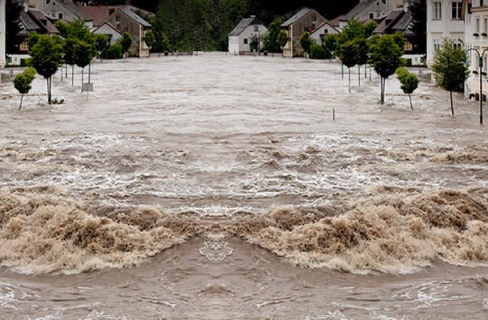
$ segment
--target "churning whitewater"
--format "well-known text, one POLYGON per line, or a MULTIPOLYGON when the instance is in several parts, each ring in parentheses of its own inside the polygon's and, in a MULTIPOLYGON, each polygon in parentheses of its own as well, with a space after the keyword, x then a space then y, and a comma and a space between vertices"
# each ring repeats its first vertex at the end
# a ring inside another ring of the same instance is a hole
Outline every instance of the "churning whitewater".
POLYGON ((0 83, 2 107, 0 150, 0 318, 11 319, 440 319, 466 317, 480 319, 488 318, 488 301, 484 293, 488 287, 488 130, 479 124, 479 105, 456 96, 454 117, 450 116, 449 94, 434 87, 427 69, 412 69, 422 81, 413 95, 414 111, 395 78, 388 79, 385 105, 379 105, 379 78, 373 73, 361 71, 361 86, 353 72, 352 93, 348 92, 347 73, 343 78, 340 63, 271 57, 243 57, 209 54, 201 56, 163 57, 94 63, 91 76, 96 91, 80 94, 80 79, 75 78, 75 86, 58 71, 52 93, 65 104, 47 106, 43 78, 37 78, 29 95, 25 97, 22 111, 17 111, 19 98, 10 81, 0 83))

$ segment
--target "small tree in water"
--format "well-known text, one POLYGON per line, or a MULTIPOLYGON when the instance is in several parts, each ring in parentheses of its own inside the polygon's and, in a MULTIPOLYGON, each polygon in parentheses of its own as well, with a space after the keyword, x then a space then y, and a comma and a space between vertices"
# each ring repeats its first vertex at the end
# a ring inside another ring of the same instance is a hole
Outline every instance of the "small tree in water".
POLYGON ((62 39, 58 36, 52 36, 42 34, 44 35, 35 35, 30 39, 29 44, 33 43, 33 46, 30 46, 31 50, 29 52, 31 58, 30 63, 36 70, 36 71, 46 79, 47 83, 48 104, 51 104, 52 88, 52 75, 54 75, 63 61, 62 54, 62 39))
POLYGON ((20 105, 19 106, 19 110, 21 110, 24 94, 27 94, 30 90, 32 86, 32 81, 35 79, 36 71, 33 67, 28 67, 21 73, 17 75, 14 79, 14 87, 18 90, 21 95, 20 105))
POLYGON ((401 88, 406 95, 407 93, 409 98, 411 109, 412 110, 413 110, 413 106, 411 96, 411 94, 417 89, 418 85, 418 81, 419 83, 417 76, 414 74, 409 72, 406 68, 402 67, 401 67, 396 70, 397 77, 401 83, 401 88))
POLYGON ((384 97, 385 93, 386 79, 394 73, 401 63, 401 57, 403 53, 402 46, 403 48, 403 39, 402 35, 396 34, 391 35, 373 36, 370 40, 370 62, 373 66, 376 73, 380 75, 381 79, 380 78, 381 96, 380 103, 384 105, 384 97))
POLYGON ((463 86, 469 74, 468 67, 466 63, 466 56, 462 47, 456 46, 452 40, 445 39, 441 48, 436 50, 434 57, 434 62, 432 69, 435 75, 436 84, 442 88, 450 92, 451 112, 454 117, 454 111, 452 93, 454 91, 463 91, 463 86))

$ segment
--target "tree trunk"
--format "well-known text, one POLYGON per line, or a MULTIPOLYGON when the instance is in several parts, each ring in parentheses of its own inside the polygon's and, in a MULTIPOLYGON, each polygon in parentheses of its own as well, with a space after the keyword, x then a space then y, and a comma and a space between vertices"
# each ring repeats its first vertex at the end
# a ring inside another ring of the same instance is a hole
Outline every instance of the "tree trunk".
MULTIPOLYGON (((452 115, 454 118, 454 111, 453 102, 452 91, 450 91, 450 95, 451 109, 452 115)), ((481 95, 480 98, 481 99, 482 99, 481 95)))
POLYGON ((72 66, 72 86, 74 86, 74 65, 70 65, 72 66))
POLYGON ((412 112, 413 110, 413 106, 411 96, 411 94, 408 94, 409 99, 411 108, 412 112))
POLYGON ((349 82, 348 80, 349 86, 349 93, 351 93, 351 75, 350 68, 348 68, 348 78, 349 82))
POLYGON ((81 91, 83 94, 83 90, 84 76, 84 68, 82 68, 82 76, 81 81, 82 79, 81 84, 82 84, 81 87, 81 91))
POLYGON ((21 98, 19 108, 19 112, 21 109, 23 100, 24 94, 21 94, 21 98))
POLYGON ((368 64, 365 64, 364 67, 364 75, 366 79, 367 77, 367 68, 368 64))
POLYGON ((380 102, 383 106, 384 102, 385 82, 383 77, 380 78, 381 90, 381 102, 380 102))
POLYGON ((51 78, 47 78, 47 85, 48 101, 49 106, 51 103, 51 84, 50 82, 51 78))
POLYGON ((361 77, 360 71, 360 67, 358 64, 358 82, 359 88, 361 84, 361 79, 360 81, 361 77))

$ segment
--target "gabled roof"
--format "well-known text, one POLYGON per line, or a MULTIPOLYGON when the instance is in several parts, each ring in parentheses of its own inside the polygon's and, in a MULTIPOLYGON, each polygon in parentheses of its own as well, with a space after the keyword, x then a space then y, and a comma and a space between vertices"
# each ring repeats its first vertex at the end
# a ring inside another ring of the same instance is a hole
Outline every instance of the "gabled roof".
POLYGON ((56 10, 61 12, 58 8, 62 9, 62 12, 69 13, 85 21, 92 21, 93 19, 88 15, 81 11, 78 6, 70 2, 67 2, 63 0, 60 0, 56 1, 56 10))
POLYGON ((28 11, 21 10, 20 20, 23 26, 27 32, 34 32, 52 34, 59 34, 59 31, 54 25, 44 14, 44 13, 38 10, 29 9, 28 11))
POLYGON ((92 30, 92 33, 95 33, 101 28, 105 25, 106 25, 111 29, 115 32, 113 33, 117 33, 121 35, 122 35, 118 29, 109 22, 107 21, 105 21, 98 26, 92 30))
POLYGON ((229 34, 229 36, 237 36, 241 34, 248 26, 253 25, 263 25, 263 22, 255 16, 251 16, 250 18, 246 18, 242 19, 239 23, 229 34))
POLYGON ((408 29, 412 21, 412 17, 410 11, 405 12, 403 9, 395 9, 390 12, 378 25, 372 33, 379 34, 389 34, 399 32, 406 34, 410 34, 412 32, 408 29))
POLYGON ((140 9, 131 5, 104 6, 88 6, 78 5, 78 9, 88 15, 93 19, 93 26, 97 26, 101 25, 103 21, 107 18, 114 12, 119 9, 124 8, 128 8, 137 13, 141 12, 144 16, 153 17, 154 13, 140 9))
POLYGON ((122 12, 138 23, 142 25, 147 28, 151 28, 152 26, 150 23, 145 20, 132 10, 129 8, 121 8, 120 11, 122 12))
POLYGON ((339 31, 332 23, 327 20, 325 21, 319 25, 311 32, 312 34, 318 31, 323 27, 326 25, 328 25, 333 28, 333 29, 339 33, 339 31))
POLYGON ((375 1, 376 0, 367 0, 365 1, 361 1, 355 6, 347 13, 341 16, 340 20, 343 21, 355 18, 355 17, 361 13, 370 6, 371 3, 375 1))
POLYGON ((282 27, 286 28, 293 24, 299 20, 308 13, 313 10, 314 9, 312 9, 305 7, 301 9, 291 17, 287 20, 281 24, 281 28, 282 27))

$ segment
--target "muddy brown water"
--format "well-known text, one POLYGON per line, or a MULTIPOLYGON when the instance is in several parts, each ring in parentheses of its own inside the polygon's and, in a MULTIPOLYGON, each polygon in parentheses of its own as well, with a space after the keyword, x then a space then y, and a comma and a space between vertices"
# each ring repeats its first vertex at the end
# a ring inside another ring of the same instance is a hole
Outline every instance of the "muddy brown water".
POLYGON ((91 78, 96 91, 80 94, 78 74, 74 85, 57 73, 53 89, 54 97, 64 104, 45 105, 44 80, 37 78, 19 113, 19 98, 10 82, 1 82, 0 156, 0 319, 485 319, 488 315, 488 147, 486 126, 479 126, 479 105, 455 94, 455 118, 450 115, 449 95, 431 84, 428 69, 413 69, 423 80, 413 96, 413 112, 395 77, 387 81, 386 105, 379 105, 378 77, 362 79, 360 88, 353 72, 352 93, 338 63, 264 57, 239 57, 211 54, 194 57, 167 57, 94 63, 91 78))

